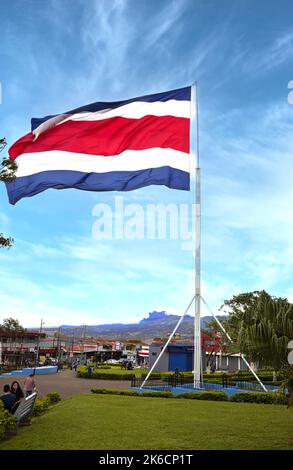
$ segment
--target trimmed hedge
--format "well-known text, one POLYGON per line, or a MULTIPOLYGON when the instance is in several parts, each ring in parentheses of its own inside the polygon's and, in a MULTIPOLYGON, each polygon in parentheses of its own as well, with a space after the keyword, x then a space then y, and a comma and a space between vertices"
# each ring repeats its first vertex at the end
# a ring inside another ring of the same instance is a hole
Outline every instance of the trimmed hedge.
POLYGON ((172 398, 182 398, 191 399, 206 400, 227 401, 228 399, 226 393, 222 392, 202 392, 196 393, 188 392, 175 395, 168 391, 145 391, 141 392, 134 390, 116 390, 104 388, 99 388, 95 389, 91 389, 91 392, 95 394, 108 394, 115 395, 136 396, 149 397, 172 398))
MULTIPOLYGON (((93 378, 103 380, 130 380, 135 377, 135 374, 126 374, 122 371, 114 371, 111 373, 104 374, 100 369, 111 369, 114 367, 122 368, 120 364, 112 364, 110 365, 102 363, 98 363, 90 378, 93 378)), ((258 383, 252 373, 244 371, 245 372, 230 372, 225 374, 229 382, 229 384, 234 385, 238 382, 245 381, 254 383, 258 383)), ((277 386, 281 384, 280 380, 281 378, 281 371, 277 373, 277 382, 273 382, 273 375, 272 371, 266 370, 259 370, 257 373, 261 381, 267 384, 275 385, 277 386)), ((223 372, 216 372, 208 374, 204 371, 203 376, 204 381, 213 383, 222 384, 223 372)), ((153 372, 149 378, 161 380, 168 383, 168 378, 174 374, 174 372, 153 372)), ((80 366, 77 370, 77 376, 81 378, 89 378, 87 370, 87 366, 80 366)), ((185 378, 187 377, 193 380, 193 374, 190 372, 181 372, 185 378)), ((147 375, 147 372, 141 372, 141 378, 145 379, 147 375)))
MULTIPOLYGON (((164 377, 162 373, 153 372, 153 374, 152 372, 149 378, 156 379, 167 379, 165 378, 169 376, 167 376, 165 375, 164 377)), ((142 373, 141 376, 142 379, 145 379, 147 377, 147 373, 142 373)))
POLYGON ((134 390, 119 390, 103 388, 94 388, 96 389, 91 389, 91 392, 95 394, 102 394, 121 395, 138 396, 140 395, 139 392, 138 392, 134 390))
POLYGON ((166 391, 156 391, 144 392, 140 392, 133 390, 117 390, 102 388, 99 388, 95 389, 91 389, 91 392, 95 394, 106 394, 117 395, 134 396, 155 397, 168 398, 172 398, 173 396, 174 395, 170 392, 166 391))
POLYGON ((133 378, 135 378, 135 374, 130 373, 132 374, 122 372, 116 373, 117 372, 109 373, 105 373, 101 372, 98 370, 94 370, 91 375, 90 378, 88 374, 87 367, 85 366, 80 366, 77 370, 77 376, 81 378, 89 378, 104 380, 130 380, 133 378))
POLYGON ((174 395, 168 391, 151 391, 141 392, 134 390, 118 390, 103 388, 95 388, 90 391, 95 394, 103 394, 150 397, 172 398, 185 399, 200 400, 223 401, 228 401, 242 403, 246 402, 251 403, 286 405, 289 403, 286 395, 279 393, 248 392, 240 392, 235 394, 229 398, 225 392, 219 391, 191 392, 187 392, 174 395))
POLYGON ((208 391, 204 392, 189 392, 181 393, 176 395, 175 398, 181 398, 199 400, 203 400, 222 401, 228 401, 228 397, 226 393, 224 392, 218 391, 220 392, 214 391, 208 391))
POLYGON ((287 396, 281 393, 274 393, 254 392, 239 392, 230 397, 230 401, 234 402, 243 403, 251 403, 272 404, 288 405, 288 400, 287 396))

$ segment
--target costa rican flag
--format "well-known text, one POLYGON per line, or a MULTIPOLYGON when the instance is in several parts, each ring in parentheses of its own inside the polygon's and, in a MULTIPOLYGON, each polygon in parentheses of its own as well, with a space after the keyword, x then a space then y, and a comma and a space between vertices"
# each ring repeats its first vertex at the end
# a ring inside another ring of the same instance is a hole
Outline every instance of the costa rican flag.
POLYGON ((99 102, 90 104, 65 113, 31 120, 33 130, 13 144, 9 151, 10 158, 16 160, 18 167, 15 181, 6 184, 10 203, 14 204, 22 198, 35 195, 49 188, 63 189, 74 188, 90 191, 128 191, 150 185, 164 185, 172 189, 189 190, 190 164, 189 148, 190 142, 191 86, 162 93, 144 96, 118 102, 99 102))
POLYGON ((149 347, 147 346, 142 346, 138 353, 138 356, 143 357, 149 357, 149 347))

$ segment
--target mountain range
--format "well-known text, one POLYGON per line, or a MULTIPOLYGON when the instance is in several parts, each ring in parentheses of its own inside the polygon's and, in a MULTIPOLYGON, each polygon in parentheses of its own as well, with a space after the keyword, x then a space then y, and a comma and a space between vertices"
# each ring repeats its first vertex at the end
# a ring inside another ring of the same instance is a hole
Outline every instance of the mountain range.
MULTIPOLYGON (((110 338, 119 340, 132 339, 141 339, 147 342, 152 340, 156 337, 163 337, 170 334, 174 329, 180 318, 178 315, 169 314, 164 311, 159 312, 154 311, 149 313, 147 318, 144 318, 137 323, 133 323, 127 324, 119 323, 96 325, 63 325, 60 327, 64 335, 73 335, 77 338, 78 336, 110 338)), ((185 339, 193 339, 194 317, 186 315, 179 327, 178 332, 185 339)), ((206 324, 213 320, 213 316, 205 316, 201 318, 201 329, 205 328, 206 324)), ((56 328, 45 328, 46 331, 52 330, 56 330, 56 328)), ((223 320, 227 318, 226 316, 219 317, 223 320)))

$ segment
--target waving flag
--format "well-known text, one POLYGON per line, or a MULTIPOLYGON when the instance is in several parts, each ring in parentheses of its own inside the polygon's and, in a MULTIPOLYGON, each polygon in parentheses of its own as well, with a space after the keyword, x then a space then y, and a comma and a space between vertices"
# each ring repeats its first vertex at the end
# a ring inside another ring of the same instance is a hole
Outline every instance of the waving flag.
POLYGON ((144 96, 118 102, 99 102, 90 104, 65 113, 32 120, 32 131, 13 144, 9 151, 10 158, 16 160, 18 167, 15 181, 6 184, 10 203, 14 204, 23 197, 30 197, 49 188, 63 189, 74 188, 91 191, 127 191, 150 185, 163 185, 175 189, 189 190, 189 174, 190 170, 189 143, 191 87, 187 87, 162 93, 144 96))

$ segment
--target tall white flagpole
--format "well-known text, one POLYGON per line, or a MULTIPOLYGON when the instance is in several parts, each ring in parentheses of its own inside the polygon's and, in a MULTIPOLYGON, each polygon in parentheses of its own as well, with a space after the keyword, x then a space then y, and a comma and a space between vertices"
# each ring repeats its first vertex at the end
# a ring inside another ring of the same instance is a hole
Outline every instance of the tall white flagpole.
POLYGON ((191 142, 191 156, 193 157, 190 162, 195 163, 195 205, 196 209, 195 220, 195 294, 193 298, 182 317, 179 321, 157 359, 145 379, 140 388, 142 388, 146 382, 152 371, 155 367, 181 322, 191 305, 194 298, 195 301, 194 337, 194 359, 193 363, 194 385, 195 388, 200 388, 201 376, 201 336, 200 327, 201 293, 201 284, 200 280, 201 276, 201 201, 200 178, 199 153, 199 131, 198 108, 198 99, 197 86, 196 82, 191 85, 191 111, 190 134, 190 138, 195 134, 195 141, 191 142))
MULTIPOLYGON (((194 388, 200 388, 201 376, 201 336, 200 325, 201 303, 201 199, 200 176, 199 147, 199 126, 198 103, 198 90, 196 82, 192 85, 191 98, 191 104, 192 108, 191 113, 191 126, 194 130, 194 121, 196 117, 196 133, 195 131, 196 142, 193 142, 194 147, 195 167, 195 307, 194 330, 194 362, 193 366, 194 380, 194 388)), ((191 131, 190 133, 191 137, 193 134, 191 131)))

